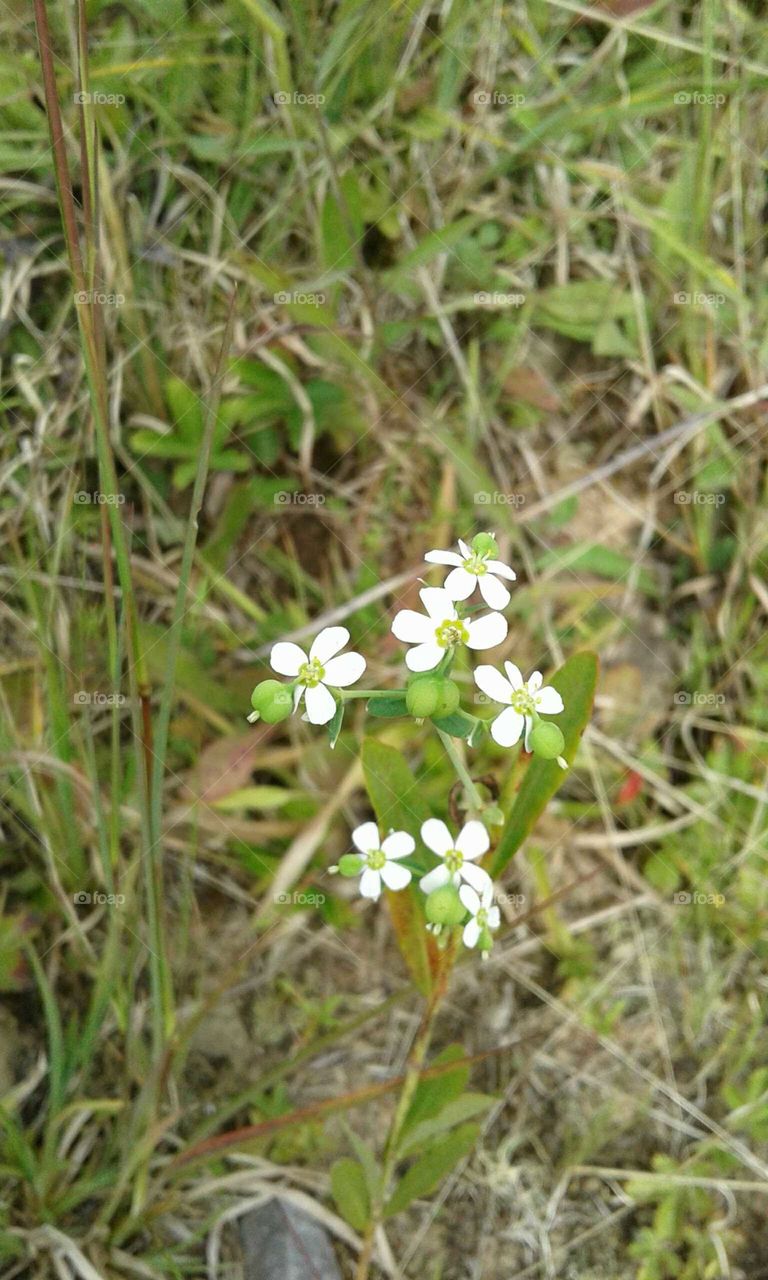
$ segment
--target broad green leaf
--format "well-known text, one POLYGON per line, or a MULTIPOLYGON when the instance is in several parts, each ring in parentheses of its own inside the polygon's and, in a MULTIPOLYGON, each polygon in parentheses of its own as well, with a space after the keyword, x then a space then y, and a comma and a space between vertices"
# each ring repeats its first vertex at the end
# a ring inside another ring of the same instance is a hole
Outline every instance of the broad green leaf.
POLYGON ((370 1206, 364 1171, 359 1163, 351 1158, 345 1157, 335 1162, 331 1170, 331 1191, 341 1216, 356 1230, 362 1230, 368 1221, 370 1206))
POLYGON ((295 798, 305 794, 300 791, 274 785, 257 785, 243 788, 210 802, 213 808, 225 812, 246 809, 264 810, 281 808, 295 798))
POLYGON ((476 727, 476 719, 457 709, 452 715, 433 719, 434 726, 450 736, 462 739, 469 739, 476 727))
POLYGON ((370 699, 367 704, 367 710, 370 715, 380 718, 394 718, 408 714, 405 694, 394 694, 390 697, 375 697, 370 699))
POLYGON ((469 1123, 460 1126, 452 1132, 436 1140, 411 1167, 398 1184, 385 1209, 386 1216, 391 1216, 402 1211, 415 1199, 429 1194, 439 1183, 474 1146, 480 1131, 478 1125, 469 1123))
POLYGON ((432 1139, 477 1115, 489 1109, 494 1103, 495 1099, 491 1096, 475 1092, 467 1092, 462 1094, 443 1108, 438 1115, 415 1126, 399 1145, 398 1150, 401 1155, 405 1156, 424 1148, 432 1139))
MULTIPOLYGON (((422 798, 419 784, 401 753, 387 744, 368 738, 363 742, 362 759, 366 788, 380 827, 384 833, 391 828, 407 831, 417 840, 423 822, 429 817, 429 810, 422 798)), ((387 892, 388 905, 399 948, 419 990, 426 994, 431 990, 433 973, 438 960, 435 945, 427 931, 419 887, 412 881, 407 888, 397 893, 387 892)))
POLYGON ((409 1135, 416 1126, 439 1115, 444 1108, 456 1100, 463 1092, 469 1080, 470 1068, 463 1060, 464 1051, 461 1045, 453 1044, 448 1046, 434 1059, 433 1066, 443 1065, 454 1060, 462 1060, 461 1064, 456 1069, 432 1078, 420 1080, 401 1130, 403 1136, 409 1135))
MULTIPOLYGON (((565 774, 556 761, 549 761, 533 756, 528 766, 506 822, 493 861, 492 874, 497 877, 532 830, 537 820, 561 783, 565 774)), ((581 652, 571 657, 547 683, 559 691, 564 701, 564 711, 556 720, 565 737, 564 757, 570 764, 573 760, 579 741, 591 713, 597 677, 598 663, 596 655, 590 652, 581 652)))

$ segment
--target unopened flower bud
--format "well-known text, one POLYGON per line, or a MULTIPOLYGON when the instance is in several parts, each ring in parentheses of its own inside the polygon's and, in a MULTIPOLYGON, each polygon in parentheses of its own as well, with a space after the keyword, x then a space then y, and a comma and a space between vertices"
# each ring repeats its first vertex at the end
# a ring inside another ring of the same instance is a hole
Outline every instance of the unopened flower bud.
POLYGON ((557 759, 561 754, 565 744, 562 732, 556 724, 542 721, 534 727, 529 739, 529 749, 544 759, 551 760, 557 759))
POLYGON ((338 871, 342 876, 351 877, 359 874, 363 864, 363 859, 355 854, 345 854, 340 858, 338 866, 338 871))
POLYGON ((291 713, 293 708, 293 701, 292 692, 289 686, 275 680, 267 679, 259 684, 253 691, 251 698, 252 705, 259 718, 269 724, 276 724, 288 717, 291 713))
POLYGON ((497 558, 499 554, 498 544, 492 534, 486 532, 475 535, 472 541, 471 545, 474 552, 479 556, 497 558))
POLYGON ((431 924, 440 926, 445 925, 451 926, 460 924, 466 915, 466 910, 460 898, 457 890, 452 884, 448 884, 432 891, 427 897, 425 905, 425 912, 428 920, 431 924))
POLYGON ((406 691, 406 703, 409 713, 418 719, 422 719, 433 715, 437 709, 440 699, 442 680, 438 677, 431 675, 424 675, 412 681, 406 691))

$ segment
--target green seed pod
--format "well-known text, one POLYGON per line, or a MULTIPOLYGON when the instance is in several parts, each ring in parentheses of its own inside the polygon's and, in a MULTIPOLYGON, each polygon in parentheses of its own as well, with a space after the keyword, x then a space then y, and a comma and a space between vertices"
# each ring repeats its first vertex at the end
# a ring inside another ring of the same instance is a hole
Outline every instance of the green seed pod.
POLYGON ((340 858, 338 866, 339 873, 343 876, 350 877, 359 874, 363 864, 363 860, 359 856, 352 854, 345 854, 340 858))
POLYGON ((434 714, 439 704, 440 692, 443 681, 438 677, 431 675, 423 675, 413 681, 406 690, 406 703, 409 713, 418 719, 423 719, 434 714))
POLYGON ((260 683, 253 691, 251 698, 252 706, 262 720, 268 724, 276 724, 288 717, 291 713, 293 708, 292 689, 288 686, 271 678, 260 683))
POLYGON ((486 557, 497 558, 499 554, 498 544, 492 534, 486 532, 477 534, 473 539, 471 545, 474 552, 478 555, 486 557))
POLYGON ((483 810, 482 818, 486 826, 498 826, 504 824, 504 815, 503 810, 498 806, 492 805, 483 810))
POLYGON ((530 750, 545 759, 550 760, 556 759, 562 752, 565 744, 563 735, 559 727, 555 723, 541 721, 533 730, 530 736, 529 743, 530 750))
POLYGON ((438 718, 446 717, 452 714, 458 709, 460 701, 460 689, 456 683, 448 679, 442 679, 440 685, 438 702, 432 715, 438 718))
POLYGON ((435 890, 426 897, 425 910, 428 921, 433 924, 450 926, 460 924, 464 919, 466 912, 465 908, 460 899, 458 891, 451 883, 435 890))

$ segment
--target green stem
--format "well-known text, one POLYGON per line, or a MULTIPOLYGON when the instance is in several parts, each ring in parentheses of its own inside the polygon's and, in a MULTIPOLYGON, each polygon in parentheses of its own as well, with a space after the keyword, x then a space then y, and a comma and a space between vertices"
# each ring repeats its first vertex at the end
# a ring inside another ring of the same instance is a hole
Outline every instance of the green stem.
POLYGON ((478 816, 484 806, 483 800, 450 736, 438 728, 436 728, 439 737, 470 802, 470 815, 478 816))

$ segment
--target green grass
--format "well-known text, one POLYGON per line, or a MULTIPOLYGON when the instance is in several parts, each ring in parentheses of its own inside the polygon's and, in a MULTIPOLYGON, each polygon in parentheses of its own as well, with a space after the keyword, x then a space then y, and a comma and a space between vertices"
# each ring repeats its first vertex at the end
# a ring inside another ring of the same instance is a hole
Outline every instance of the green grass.
MULTIPOLYGON (((373 1097, 345 1113, 345 1096, 398 1073, 413 1027, 406 977, 391 940, 325 873, 367 811, 349 725, 334 751, 297 721, 265 734, 244 722, 271 643, 340 609, 376 688, 392 682, 402 654, 387 635, 393 608, 408 601, 423 548, 492 527, 518 571, 507 657, 551 671, 577 649, 596 648, 604 665, 593 724, 573 770, 508 883, 536 914, 508 934, 488 967, 460 966, 435 1039, 476 1054, 521 1038, 527 1046, 476 1064, 472 1086, 499 1100, 458 1177, 386 1227, 403 1275, 453 1279, 473 1264, 488 1278, 556 1273, 607 1280, 763 1274, 768 1161, 765 1066, 766 780, 766 271, 764 215, 768 42, 760 4, 650 4, 625 20, 563 0, 504 3, 181 3, 87 4, 89 106, 76 105, 78 35, 68 6, 50 6, 55 71, 88 285, 104 298, 93 310, 73 301, 31 10, 14 2, 1 9, 2 306, 0 844, 0 1272, 47 1278, 57 1240, 71 1274, 206 1276, 205 1245, 231 1201, 232 1150, 186 1165, 173 1158, 226 1129, 286 1117, 249 1149, 331 1210, 330 1168, 351 1151, 345 1123, 375 1147, 391 1103, 373 1097), (297 893, 325 901, 275 903, 273 880, 297 893), (300 1124, 293 1110, 330 1099, 335 1106, 300 1124), (691 419, 694 424, 660 447, 653 437, 691 419), (125 898, 79 905, 78 892, 125 898), (295 843, 318 820, 305 855, 295 843)), ((426 804, 440 812, 450 780, 438 741, 407 749, 426 804)), ((472 768, 505 778, 503 752, 486 745, 472 768)), ((387 741, 408 746, 403 725, 382 723, 387 741)))

